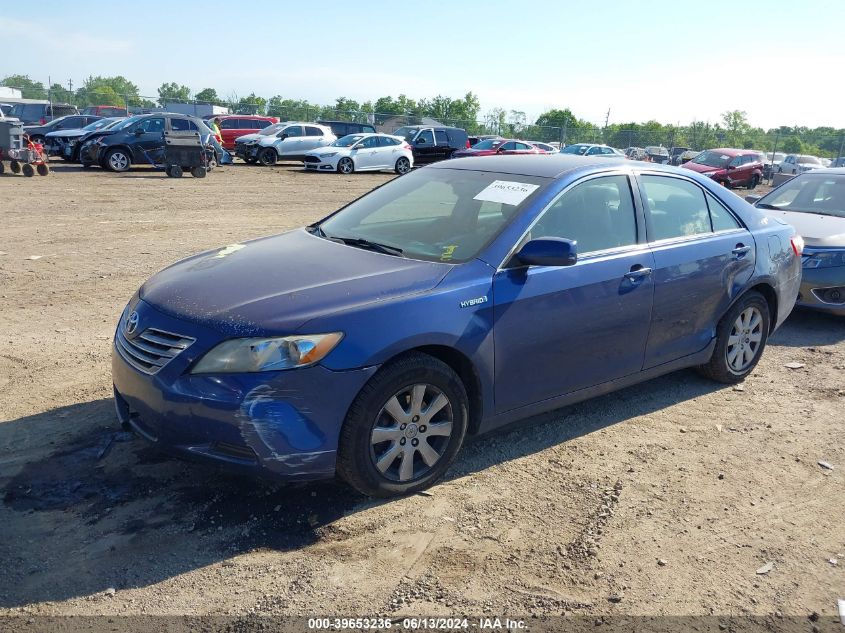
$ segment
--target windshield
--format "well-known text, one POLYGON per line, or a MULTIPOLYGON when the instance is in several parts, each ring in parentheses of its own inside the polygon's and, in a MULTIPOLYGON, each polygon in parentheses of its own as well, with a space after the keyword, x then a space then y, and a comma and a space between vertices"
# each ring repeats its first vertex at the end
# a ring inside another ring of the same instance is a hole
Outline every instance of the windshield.
POLYGON ((273 135, 287 125, 284 123, 276 123, 264 128, 257 132, 258 135, 264 136, 273 135))
POLYGON ((403 137, 406 141, 411 142, 418 132, 420 128, 412 127, 401 127, 393 132, 393 135, 403 137))
POLYGON ((787 211, 811 213, 845 218, 845 175, 806 174, 792 179, 759 201, 758 207, 787 211))
POLYGON ((137 115, 124 119, 109 129, 115 131, 124 129, 133 124, 139 120, 146 115, 137 115))
POLYGON ((110 119, 100 119, 93 122, 82 128, 81 129, 86 132, 93 131, 104 127, 114 122, 110 119))
POLYGON ((318 225, 327 238, 360 239, 400 249, 406 257, 430 261, 458 263, 474 258, 489 242, 497 236, 524 205, 526 200, 551 180, 541 177, 440 168, 418 170, 396 179, 366 195, 318 225))
POLYGON ((362 134, 351 134, 340 138, 331 144, 331 146, 336 147, 349 147, 360 141, 366 137, 362 134))
POLYGON ((820 161, 816 157, 810 156, 798 156, 798 164, 806 164, 821 165, 820 161))
POLYGON ((474 149, 481 149, 479 150, 495 149, 506 141, 503 139, 487 139, 480 142, 471 147, 474 149))
POLYGON ((717 168, 723 168, 727 166, 732 157, 720 152, 704 151, 691 160, 692 163, 717 168))
POLYGON ((576 144, 565 147, 560 153, 567 154, 573 154, 584 155, 589 148, 589 145, 579 144, 576 144))

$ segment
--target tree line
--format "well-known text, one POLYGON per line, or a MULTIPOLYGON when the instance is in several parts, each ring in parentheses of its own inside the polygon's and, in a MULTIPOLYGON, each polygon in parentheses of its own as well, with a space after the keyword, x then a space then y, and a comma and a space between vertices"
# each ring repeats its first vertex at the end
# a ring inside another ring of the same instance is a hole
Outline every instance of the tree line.
POLYGON ((362 102, 339 96, 333 104, 321 104, 275 95, 268 99, 255 94, 222 96, 213 88, 205 88, 195 93, 187 86, 172 82, 161 83, 156 100, 140 95, 138 86, 123 76, 90 76, 75 90, 57 83, 48 87, 26 75, 14 74, 1 79, 0 85, 21 89, 23 98, 49 98, 83 107, 89 105, 111 105, 151 108, 170 102, 201 103, 225 106, 238 113, 256 113, 288 119, 332 119, 368 121, 380 124, 396 116, 399 123, 415 123, 426 117, 465 128, 472 134, 497 134, 544 141, 556 141, 569 144, 577 142, 598 142, 621 148, 647 145, 681 146, 699 149, 726 146, 771 151, 775 149, 788 153, 805 153, 823 156, 838 156, 842 150, 845 128, 786 126, 766 130, 749 124, 746 112, 738 110, 725 111, 716 123, 696 122, 683 126, 661 123, 657 121, 615 123, 599 126, 577 117, 568 109, 552 109, 543 113, 531 124, 525 112, 494 107, 482 114, 478 97, 471 91, 458 100, 440 95, 416 100, 401 94, 397 97, 385 96, 362 102))

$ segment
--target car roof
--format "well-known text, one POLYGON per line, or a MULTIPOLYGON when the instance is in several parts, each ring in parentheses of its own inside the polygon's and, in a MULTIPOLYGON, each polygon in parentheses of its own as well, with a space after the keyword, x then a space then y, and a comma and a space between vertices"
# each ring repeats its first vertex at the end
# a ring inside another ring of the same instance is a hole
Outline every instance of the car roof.
POLYGON ((321 120, 323 119, 317 121, 318 124, 326 125, 335 124, 344 124, 361 125, 365 125, 369 127, 373 127, 373 125, 369 123, 357 122, 351 121, 329 120, 321 120))
MULTIPOLYGON (((593 167, 605 169, 616 166, 630 168, 633 163, 622 157, 615 159, 585 157, 576 155, 559 153, 550 155, 546 154, 510 155, 459 158, 432 164, 425 169, 462 169, 475 171, 507 173, 517 175, 536 176, 555 179, 575 170, 584 168, 593 167)), ((662 167, 658 165, 648 165, 649 170, 662 167)), ((676 169, 664 167, 668 171, 679 173, 676 169)))
POLYGON ((751 149, 722 148, 721 148, 713 148, 707 151, 717 152, 731 156, 738 156, 750 154, 759 154, 764 152, 760 151, 751 149))
POLYGON ((248 119, 269 120, 275 118, 268 115, 254 115, 232 114, 225 114, 223 115, 210 115, 209 119, 210 118, 218 118, 222 119, 229 118, 241 118, 248 119))
POLYGON ((828 174, 833 175, 838 175, 845 176, 845 167, 837 167, 835 168, 825 168, 813 169, 808 171, 803 174, 800 174, 800 176, 811 176, 828 174))

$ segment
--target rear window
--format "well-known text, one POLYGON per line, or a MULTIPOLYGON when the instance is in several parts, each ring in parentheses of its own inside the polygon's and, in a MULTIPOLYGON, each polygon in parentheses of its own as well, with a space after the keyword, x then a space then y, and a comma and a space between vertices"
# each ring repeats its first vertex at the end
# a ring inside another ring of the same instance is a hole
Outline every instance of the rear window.
POLYGON ((12 107, 11 116, 17 118, 30 120, 31 119, 38 119, 44 116, 44 110, 45 106, 41 104, 16 104, 12 107))

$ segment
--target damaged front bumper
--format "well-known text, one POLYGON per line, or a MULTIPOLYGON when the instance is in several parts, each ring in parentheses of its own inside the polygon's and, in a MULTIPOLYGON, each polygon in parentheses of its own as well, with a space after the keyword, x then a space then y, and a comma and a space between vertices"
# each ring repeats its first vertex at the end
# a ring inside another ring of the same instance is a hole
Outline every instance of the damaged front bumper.
POLYGON ((137 363, 128 362, 118 343, 125 320, 121 320, 112 350, 112 369, 116 412, 120 422, 165 451, 197 460, 210 461, 241 472, 287 480, 314 480, 334 477, 339 432, 350 404, 361 388, 376 371, 376 367, 335 372, 318 365, 294 370, 240 374, 194 375, 187 372, 194 360, 213 345, 211 339, 221 340, 219 334, 160 313, 138 300, 132 310, 138 314, 138 333, 153 327, 156 331, 181 332, 197 341, 153 374, 138 369, 137 363))

